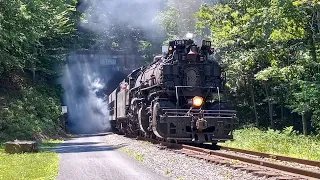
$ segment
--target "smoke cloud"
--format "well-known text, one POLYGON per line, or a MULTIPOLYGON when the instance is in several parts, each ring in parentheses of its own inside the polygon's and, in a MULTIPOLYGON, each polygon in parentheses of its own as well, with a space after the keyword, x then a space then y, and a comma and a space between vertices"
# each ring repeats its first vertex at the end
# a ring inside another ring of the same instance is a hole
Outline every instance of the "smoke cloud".
MULTIPOLYGON (((83 54, 75 52, 69 55, 67 63, 63 71, 63 76, 61 79, 61 83, 65 91, 64 96, 64 102, 68 110, 68 122, 67 126, 69 130, 74 133, 93 133, 104 132, 110 130, 110 123, 108 117, 108 93, 105 91, 112 86, 116 86, 120 81, 119 65, 112 64, 108 65, 100 63, 102 59, 105 62, 111 62, 112 58, 95 54, 83 54)), ((104 54, 111 54, 115 52, 108 52, 108 49, 115 44, 120 44, 123 46, 118 48, 138 46, 136 42, 139 35, 145 37, 150 41, 157 39, 162 33, 156 18, 161 8, 165 6, 164 0, 133 0, 129 1, 125 0, 82 0, 77 9, 84 14, 84 20, 79 25, 79 29, 81 29, 99 36, 96 42, 89 50, 97 49, 98 46, 104 54), (138 33, 133 35, 127 33, 134 29, 138 29, 138 33)), ((140 64, 136 62, 131 62, 131 64, 140 64)), ((161 46, 158 51, 161 52, 161 46)), ((135 53, 134 51, 126 53, 135 53)))
POLYGON ((95 133, 102 132, 106 131, 110 129, 110 124, 108 121, 108 106, 107 97, 104 93, 104 89, 106 84, 109 80, 109 76, 108 72, 112 69, 106 67, 102 68, 99 67, 99 63, 91 63, 91 58, 85 55, 81 55, 73 53, 69 55, 68 59, 68 63, 65 67, 63 73, 63 77, 61 80, 62 85, 65 91, 64 96, 64 101, 67 106, 68 110, 68 130, 74 133, 95 133))
POLYGON ((81 26, 84 28, 97 33, 109 36, 111 38, 117 34, 122 33, 118 31, 114 32, 115 28, 132 29, 132 28, 139 29, 145 34, 146 34, 151 38, 155 38, 156 36, 163 35, 158 21, 157 16, 161 10, 166 7, 166 0, 104 0, 91 0, 86 3, 81 5, 80 9, 85 9, 85 7, 91 7, 84 10, 84 13, 86 20, 81 23, 81 26))

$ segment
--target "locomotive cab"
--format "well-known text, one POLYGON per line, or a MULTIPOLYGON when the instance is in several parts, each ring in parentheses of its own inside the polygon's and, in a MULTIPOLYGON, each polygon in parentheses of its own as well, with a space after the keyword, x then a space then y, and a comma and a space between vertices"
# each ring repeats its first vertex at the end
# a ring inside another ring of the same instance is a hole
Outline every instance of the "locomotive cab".
POLYGON ((189 39, 190 40, 180 40, 170 41, 169 43, 168 52, 167 56, 174 55, 174 59, 180 62, 185 62, 183 61, 192 62, 203 62, 208 59, 209 55, 213 54, 213 50, 211 48, 211 41, 202 40, 202 45, 203 46, 199 47, 195 44, 193 40, 189 39))

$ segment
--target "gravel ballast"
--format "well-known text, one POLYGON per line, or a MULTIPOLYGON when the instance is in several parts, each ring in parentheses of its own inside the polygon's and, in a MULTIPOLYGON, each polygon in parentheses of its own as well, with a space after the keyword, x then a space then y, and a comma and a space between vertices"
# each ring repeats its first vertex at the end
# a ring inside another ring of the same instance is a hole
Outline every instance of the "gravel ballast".
POLYGON ((224 166, 219 165, 215 165, 206 161, 188 157, 182 154, 175 153, 166 149, 162 150, 157 145, 147 142, 128 138, 120 135, 114 134, 110 134, 106 136, 106 144, 109 146, 116 146, 121 144, 126 145, 119 150, 125 153, 139 161, 152 169, 159 174, 167 176, 173 179, 182 180, 207 180, 238 179, 253 180, 251 179, 259 180, 263 180, 268 178, 254 176, 251 174, 243 171, 237 170, 224 166))

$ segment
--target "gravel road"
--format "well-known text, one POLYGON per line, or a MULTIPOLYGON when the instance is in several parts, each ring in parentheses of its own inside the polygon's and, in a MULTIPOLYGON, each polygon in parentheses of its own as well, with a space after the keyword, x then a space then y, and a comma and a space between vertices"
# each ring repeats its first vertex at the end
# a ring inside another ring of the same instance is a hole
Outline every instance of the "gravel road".
POLYGON ((118 144, 115 146, 106 145, 106 137, 110 134, 99 134, 97 135, 81 135, 63 143, 53 150, 60 154, 60 164, 58 180, 124 180, 131 180, 166 180, 170 178, 158 174, 144 165, 144 164, 118 150, 119 148, 127 146, 124 144, 118 144))

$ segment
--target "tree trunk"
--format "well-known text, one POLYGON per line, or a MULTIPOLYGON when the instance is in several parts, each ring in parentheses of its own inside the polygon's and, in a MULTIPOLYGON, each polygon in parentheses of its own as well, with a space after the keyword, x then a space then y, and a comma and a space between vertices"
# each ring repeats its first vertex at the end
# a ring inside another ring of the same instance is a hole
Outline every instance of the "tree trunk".
POLYGON ((268 107, 269 111, 270 123, 272 129, 274 129, 273 113, 273 111, 272 102, 271 102, 267 86, 267 85, 266 81, 264 84, 267 98, 268 100, 268 107))
MULTIPOLYGON (((244 85, 244 89, 248 89, 247 85, 248 81, 247 83, 248 80, 248 77, 247 76, 243 76, 244 85)), ((247 91, 243 93, 245 94, 244 102, 247 103, 247 101, 247 99, 249 103, 250 101, 246 98, 248 97, 248 92, 247 91)))
POLYGON ((35 68, 33 68, 32 73, 32 82, 35 83, 35 76, 36 76, 35 72, 35 68))
POLYGON ((281 120, 283 123, 284 119, 284 106, 285 105, 281 104, 281 120))
POLYGON ((315 12, 310 12, 311 14, 311 26, 308 22, 307 26, 310 26, 307 28, 309 31, 309 37, 310 53, 312 58, 314 62, 317 62, 317 56, 315 42, 315 38, 314 40, 315 34, 315 30, 313 29, 314 27, 313 28, 313 23, 317 22, 316 21, 316 16, 315 12))
POLYGON ((308 135, 307 128, 307 120, 305 116, 306 116, 304 112, 302 115, 302 121, 303 129, 303 133, 306 137, 308 135))
POLYGON ((271 101, 269 99, 268 105, 269 103, 269 108, 270 122, 271 128, 274 129, 274 125, 273 114, 273 106, 271 101))
POLYGON ((253 89, 253 85, 252 80, 250 84, 249 83, 250 89, 250 91, 252 103, 255 117, 255 121, 257 128, 259 125, 259 121, 256 108, 255 98, 253 89))
POLYGON ((315 43, 313 35, 313 31, 311 31, 312 35, 311 33, 309 38, 311 39, 309 39, 310 43, 310 53, 312 58, 314 62, 317 62, 317 57, 315 43))

